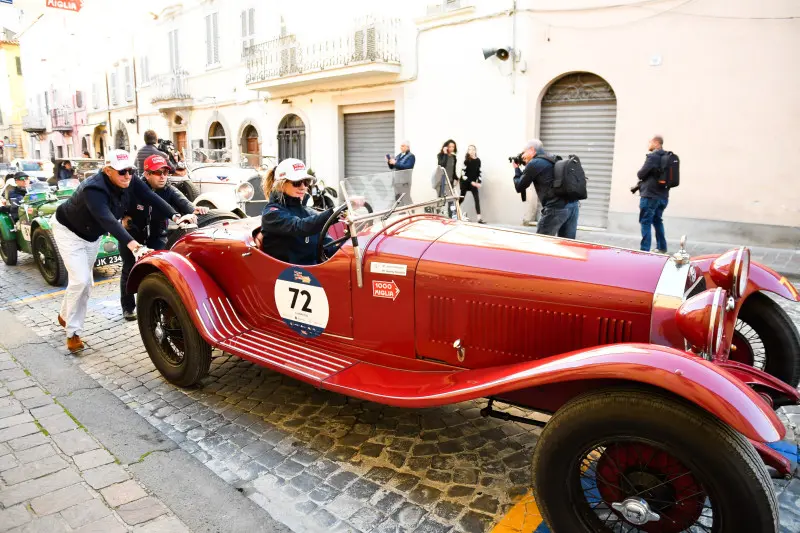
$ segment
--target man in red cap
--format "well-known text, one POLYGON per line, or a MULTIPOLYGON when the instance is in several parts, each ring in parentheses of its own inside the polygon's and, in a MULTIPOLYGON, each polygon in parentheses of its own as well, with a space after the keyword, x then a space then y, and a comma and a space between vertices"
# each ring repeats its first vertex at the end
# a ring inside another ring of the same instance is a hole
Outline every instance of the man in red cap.
MULTIPOLYGON (((151 190, 191 223, 197 223, 196 214, 207 214, 208 208, 194 206, 180 191, 167 183, 171 168, 166 158, 160 155, 151 155, 143 162, 143 174, 144 180, 151 190)), ((145 203, 134 199, 128 208, 122 220, 123 225, 138 241, 146 243, 147 248, 157 250, 166 249, 168 220, 161 216, 145 203)), ((123 266, 120 281, 122 316, 127 320, 136 320, 135 295, 127 293, 126 288, 128 278, 135 261, 134 255, 120 247, 123 266)))

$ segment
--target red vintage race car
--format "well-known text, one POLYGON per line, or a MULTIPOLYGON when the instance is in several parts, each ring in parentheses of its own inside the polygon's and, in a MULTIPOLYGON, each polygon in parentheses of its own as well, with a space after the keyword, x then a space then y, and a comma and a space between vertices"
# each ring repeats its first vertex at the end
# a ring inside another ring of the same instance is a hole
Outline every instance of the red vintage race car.
POLYGON ((385 176, 343 180, 344 200, 321 233, 336 239, 319 249, 320 265, 298 266, 277 261, 258 247, 260 219, 252 218, 201 229, 181 239, 171 250, 152 253, 134 266, 128 288, 137 292, 139 328, 153 363, 168 380, 180 386, 195 385, 208 371, 214 347, 327 390, 380 403, 411 408, 438 406, 484 397, 490 399, 483 415, 504 417, 544 426, 533 460, 534 493, 543 516, 554 531, 673 531, 777 531, 777 504, 765 463, 786 474, 789 465, 764 444, 782 439, 786 432, 772 407, 797 402, 799 339, 791 322, 765 291, 798 301, 795 287, 769 270, 751 262, 746 247, 719 256, 691 260, 684 250, 670 257, 463 223, 431 212, 454 200, 454 196, 398 208, 385 176), (494 409, 494 402, 503 402, 552 415, 547 422, 508 416, 494 409), (366 197, 374 212, 365 214, 355 196, 366 197), (350 207, 344 224, 338 216, 350 207))

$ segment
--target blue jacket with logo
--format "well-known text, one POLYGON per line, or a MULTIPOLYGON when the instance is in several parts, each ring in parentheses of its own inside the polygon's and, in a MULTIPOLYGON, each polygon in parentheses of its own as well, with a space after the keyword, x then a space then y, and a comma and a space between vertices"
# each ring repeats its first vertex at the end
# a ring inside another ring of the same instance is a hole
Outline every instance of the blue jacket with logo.
POLYGON ((263 241, 262 248, 264 252, 275 258, 288 263, 298 265, 308 265, 317 264, 317 248, 319 240, 319 234, 334 211, 330 209, 320 212, 304 207, 300 199, 274 192, 269 197, 270 202, 265 207, 262 213, 262 229, 263 241))

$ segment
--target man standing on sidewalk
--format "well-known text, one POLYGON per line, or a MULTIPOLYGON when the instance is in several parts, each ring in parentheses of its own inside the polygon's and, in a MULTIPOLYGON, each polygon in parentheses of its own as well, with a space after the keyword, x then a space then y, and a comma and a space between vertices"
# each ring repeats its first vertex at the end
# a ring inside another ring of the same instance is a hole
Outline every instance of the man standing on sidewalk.
POLYGON ((410 146, 409 141, 402 141, 400 147, 400 153, 393 158, 388 154, 386 154, 387 164, 390 169, 397 172, 393 172, 393 186, 396 201, 402 194, 406 194, 399 205, 410 205, 412 202, 410 193, 411 191, 411 171, 415 165, 415 158, 414 154, 410 152, 410 146))
POLYGON ((66 329, 68 350, 72 352, 81 350, 84 346, 80 339, 93 283, 93 269, 101 236, 106 233, 113 235, 122 247, 127 247, 135 257, 139 258, 150 250, 132 238, 119 221, 126 209, 135 199, 152 206, 162 216, 178 221, 182 220, 180 215, 141 180, 133 179, 134 167, 132 155, 123 150, 112 150, 105 165, 96 175, 84 181, 66 201, 60 205, 51 221, 53 235, 68 273, 68 282, 58 319, 60 324, 66 329))
MULTIPOLYGON (((138 198, 132 198, 133 202, 128 208, 122 220, 123 227, 138 241, 143 242, 148 249, 158 250, 167 249, 167 218, 152 212, 153 208, 138 198)), ((179 191, 168 183, 170 168, 167 159, 159 155, 151 155, 144 162, 144 180, 147 186, 180 214, 189 216, 188 222, 196 224, 196 214, 208 214, 208 207, 196 207, 179 191)), ((127 280, 136 260, 132 252, 126 248, 119 248, 122 259, 122 270, 120 280, 120 298, 123 316, 127 320, 136 320, 135 295, 127 293, 127 280)))
POLYGON ((141 174, 144 170, 144 161, 149 157, 153 155, 158 155, 162 156, 168 160, 168 155, 157 148, 156 146, 158 142, 158 136, 154 130, 147 130, 144 134, 145 145, 137 153, 136 167, 141 174))
POLYGON ((666 153, 663 149, 663 137, 656 135, 649 141, 648 152, 644 165, 637 174, 639 180, 640 206, 639 219, 642 237, 640 247, 642 251, 651 251, 651 226, 655 229, 658 253, 667 253, 667 246, 662 215, 668 204, 669 194, 669 188, 658 184, 662 166, 662 158, 666 153))

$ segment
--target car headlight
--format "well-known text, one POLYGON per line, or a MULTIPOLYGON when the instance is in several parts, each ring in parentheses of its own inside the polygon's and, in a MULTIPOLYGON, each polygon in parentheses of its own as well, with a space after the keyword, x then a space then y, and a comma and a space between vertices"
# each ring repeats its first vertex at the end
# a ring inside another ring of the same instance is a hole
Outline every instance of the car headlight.
POLYGON ((118 247, 116 242, 112 240, 107 240, 107 241, 103 243, 103 249, 105 253, 114 253, 118 252, 118 247))
POLYGON ((741 248, 730 250, 714 260, 709 270, 710 277, 716 285, 729 291, 734 300, 742 297, 746 289, 749 276, 750 260, 750 250, 745 247, 739 247, 741 248))
POLYGON ((237 186, 236 191, 236 196, 240 202, 246 202, 252 200, 255 192, 253 186, 247 182, 243 182, 237 186))
POLYGON ((728 309, 728 292, 724 289, 719 287, 701 293, 685 301, 676 312, 676 321, 679 329, 694 350, 702 352, 709 360, 721 355, 726 343, 724 334, 728 309))

